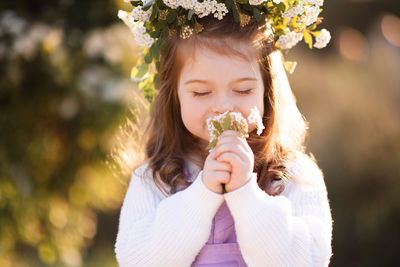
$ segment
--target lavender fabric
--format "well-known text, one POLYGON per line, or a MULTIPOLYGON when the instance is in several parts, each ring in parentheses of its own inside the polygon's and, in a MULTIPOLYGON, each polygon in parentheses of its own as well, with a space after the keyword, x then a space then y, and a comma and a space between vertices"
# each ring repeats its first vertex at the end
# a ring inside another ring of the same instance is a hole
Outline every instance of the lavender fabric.
MULTIPOLYGON (((225 201, 224 200, 213 219, 210 235, 208 240, 199 253, 191 266, 194 267, 243 267, 247 266, 242 256, 237 242, 233 218, 225 201)), ((191 179, 191 174, 186 168, 185 173, 187 178, 191 179)))

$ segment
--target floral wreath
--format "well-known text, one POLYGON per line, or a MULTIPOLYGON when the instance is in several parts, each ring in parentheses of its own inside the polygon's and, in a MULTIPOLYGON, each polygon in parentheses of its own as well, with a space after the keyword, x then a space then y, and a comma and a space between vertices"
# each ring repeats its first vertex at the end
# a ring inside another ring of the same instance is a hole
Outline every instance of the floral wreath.
MULTIPOLYGON (((154 83, 158 82, 157 75, 160 58, 160 52, 165 46, 167 37, 179 34, 180 38, 186 39, 192 35, 202 32, 203 26, 198 22, 198 18, 213 15, 217 20, 222 20, 227 13, 232 12, 235 21, 242 26, 247 25, 253 16, 259 23, 264 14, 268 28, 272 30, 276 49, 287 50, 292 48, 303 39, 310 49, 314 48, 323 48, 329 43, 331 36, 327 29, 316 30, 318 24, 322 23, 322 17, 319 17, 324 0, 136 0, 132 1, 124 0, 126 2, 130 2, 133 7, 131 12, 119 10, 118 16, 131 30, 138 45, 144 48, 138 64, 132 69, 131 78, 140 82, 139 87, 144 93, 145 96, 151 103, 154 97, 154 83), (156 70, 150 71, 149 68, 154 61, 156 70)), ((285 62, 286 70, 292 73, 297 62, 285 62)))

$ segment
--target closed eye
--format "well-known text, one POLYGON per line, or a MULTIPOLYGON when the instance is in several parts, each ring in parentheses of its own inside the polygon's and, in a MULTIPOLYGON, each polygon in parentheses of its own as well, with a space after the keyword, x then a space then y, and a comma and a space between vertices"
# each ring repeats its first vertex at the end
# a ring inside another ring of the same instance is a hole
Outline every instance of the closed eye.
POLYGON ((250 94, 253 90, 254 89, 248 89, 244 90, 235 90, 235 92, 242 95, 246 95, 250 94))
POLYGON ((210 93, 211 92, 193 92, 193 95, 196 97, 204 96, 210 93))

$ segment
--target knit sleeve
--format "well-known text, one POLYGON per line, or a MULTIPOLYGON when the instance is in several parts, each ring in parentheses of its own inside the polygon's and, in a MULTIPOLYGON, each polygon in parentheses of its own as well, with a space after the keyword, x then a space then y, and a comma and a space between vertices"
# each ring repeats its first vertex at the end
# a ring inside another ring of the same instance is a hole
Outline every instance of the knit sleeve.
POLYGON ((119 226, 115 248, 116 256, 119 266, 189 266, 208 239, 212 224, 212 219, 223 201, 223 195, 212 192, 202 183, 202 171, 189 187, 166 198, 161 195, 151 179, 143 179, 144 166, 132 175, 121 210, 119 226))
POLYGON ((328 266, 331 256, 332 220, 326 188, 322 173, 316 164, 310 160, 302 159, 292 165, 291 171, 293 179, 286 183, 284 192, 278 196, 270 196, 260 189, 257 183, 257 178, 255 172, 247 184, 235 190, 224 195, 228 206, 234 219, 237 238, 244 260, 250 266, 328 266))

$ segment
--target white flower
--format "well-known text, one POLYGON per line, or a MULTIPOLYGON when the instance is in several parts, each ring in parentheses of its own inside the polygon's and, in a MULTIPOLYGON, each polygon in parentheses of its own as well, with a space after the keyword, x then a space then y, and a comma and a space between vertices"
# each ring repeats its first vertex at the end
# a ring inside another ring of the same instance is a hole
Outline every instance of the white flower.
POLYGON ((252 5, 256 6, 261 4, 266 1, 264 0, 249 0, 249 4, 252 5))
POLYGON ((207 119, 207 124, 208 130, 210 135, 209 148, 213 148, 218 138, 222 133, 225 129, 237 131, 242 134, 243 137, 248 138, 248 124, 246 120, 242 115, 242 114, 238 112, 234 112, 226 111, 226 112, 207 119), (229 116, 230 118, 230 125, 226 128, 224 127, 226 117, 229 116))
POLYGON ((319 6, 305 6, 304 9, 304 13, 301 18, 301 21, 307 26, 315 22, 317 19, 320 12, 320 10, 319 6))
POLYGON ((312 5, 323 6, 324 0, 307 0, 308 3, 312 5))
POLYGON ((199 18, 201 18, 215 12, 217 9, 217 1, 213 0, 205 0, 205 1, 201 3, 199 2, 196 3, 195 8, 195 14, 198 15, 199 18))
POLYGON ((255 105, 254 108, 252 108, 249 115, 247 119, 250 125, 251 124, 255 124, 257 129, 257 135, 260 135, 265 127, 264 126, 263 124, 261 115, 257 107, 255 105))
POLYGON ((218 20, 222 20, 225 15, 229 12, 225 4, 223 3, 217 3, 216 6, 216 12, 214 13, 214 17, 220 19, 218 20))
POLYGON ((128 26, 132 31, 134 27, 135 29, 135 22, 133 20, 129 19, 129 13, 125 11, 121 10, 119 10, 118 13, 118 18, 120 18, 126 25, 127 26, 128 26))
POLYGON ((152 7, 150 7, 150 9, 146 11, 142 10, 142 6, 138 6, 133 8, 131 14, 132 18, 138 21, 142 21, 144 22, 149 20, 152 12, 152 7))
POLYGON ((174 9, 175 9, 180 5, 180 1, 178 0, 163 0, 163 1, 165 4, 166 5, 171 8, 174 9))
POLYGON ((303 39, 303 34, 301 33, 292 32, 288 29, 286 29, 287 34, 285 35, 280 36, 277 42, 277 43, 281 49, 289 49, 296 45, 297 43, 303 39))
POLYGON ((146 28, 142 25, 144 24, 137 24, 134 30, 134 35, 136 43, 140 46, 149 47, 151 47, 154 41, 154 39, 147 33, 146 32, 146 28))
POLYGON ((322 48, 326 47, 326 46, 329 42, 331 38, 331 35, 329 31, 325 29, 322 29, 320 34, 316 37, 316 43, 315 41, 314 47, 321 49, 322 48))
POLYGON ((183 8, 187 10, 194 9, 197 2, 197 0, 180 0, 180 4, 183 8))
POLYGON ((277 4, 281 3, 283 1, 281 0, 273 0, 274 3, 277 4))
POLYGON ((284 18, 289 18, 289 19, 301 14, 304 12, 303 7, 303 2, 301 2, 297 5, 292 7, 283 13, 282 16, 284 18))

